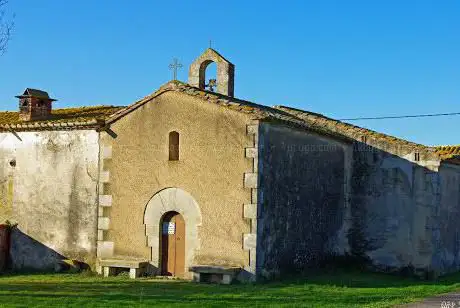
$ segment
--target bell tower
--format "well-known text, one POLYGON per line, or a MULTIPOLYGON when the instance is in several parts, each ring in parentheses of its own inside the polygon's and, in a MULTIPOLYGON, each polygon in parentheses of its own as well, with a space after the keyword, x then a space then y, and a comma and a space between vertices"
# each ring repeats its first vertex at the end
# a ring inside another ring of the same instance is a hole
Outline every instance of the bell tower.
POLYGON ((27 88, 22 95, 15 96, 19 99, 19 116, 20 120, 24 121, 28 121, 41 120, 48 118, 51 114, 52 106, 52 102, 57 100, 50 98, 47 92, 35 89, 27 88))
POLYGON ((205 75, 206 69, 212 62, 216 63, 217 69, 217 80, 210 79, 208 83, 212 91, 213 86, 217 86, 217 93, 232 97, 234 96, 234 74, 235 66, 212 48, 208 48, 205 52, 194 61, 190 66, 188 80, 189 84, 204 90, 206 89, 206 77, 205 75))

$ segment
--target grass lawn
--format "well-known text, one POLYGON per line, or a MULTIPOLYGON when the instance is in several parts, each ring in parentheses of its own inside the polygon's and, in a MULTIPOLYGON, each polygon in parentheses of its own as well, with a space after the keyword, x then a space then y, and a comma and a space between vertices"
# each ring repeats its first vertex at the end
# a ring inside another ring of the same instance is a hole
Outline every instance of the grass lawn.
POLYGON ((339 271, 334 273, 314 275, 304 279, 255 284, 238 284, 226 286, 222 285, 200 284, 175 280, 158 280, 144 278, 130 281, 127 277, 117 277, 105 278, 81 274, 21 275, 0 276, 0 307, 52 307, 56 306, 77 307, 145 307, 152 305, 159 306, 206 307, 210 306, 217 307, 223 306, 276 307, 280 306, 291 307, 390 307, 396 304, 405 303, 433 295, 460 289, 460 274, 448 276, 435 281, 422 281, 406 278, 395 277, 390 275, 339 271))

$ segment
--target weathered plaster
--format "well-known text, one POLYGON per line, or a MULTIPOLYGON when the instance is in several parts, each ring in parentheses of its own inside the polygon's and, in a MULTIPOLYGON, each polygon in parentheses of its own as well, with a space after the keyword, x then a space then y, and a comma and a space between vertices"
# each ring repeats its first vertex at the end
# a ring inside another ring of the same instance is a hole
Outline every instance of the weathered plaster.
MULTIPOLYGON (((369 258, 375 267, 387 270, 393 270, 408 267, 426 271, 445 269, 444 265, 438 265, 451 257, 447 255, 440 256, 438 252, 439 242, 435 235, 440 225, 438 208, 457 202, 449 197, 449 193, 458 194, 458 187, 448 187, 442 182, 445 178, 444 171, 438 172, 439 161, 419 161, 409 160, 414 155, 407 155, 396 152, 392 154, 375 148, 371 146, 365 147, 355 144, 354 150, 353 173, 352 215, 353 225, 350 235, 350 241, 353 253, 369 258), (436 259, 442 261, 437 264, 436 259)), ((445 210, 446 218, 448 213, 456 217, 457 210, 445 210)), ((450 223, 451 232, 457 229, 450 223)))
POLYGON ((3 220, 8 219, 19 224, 12 236, 11 262, 14 269, 53 269, 59 258, 74 258, 92 265, 95 261, 97 232, 98 144, 98 133, 94 131, 57 131, 51 132, 43 131, 41 132, 23 132, 16 135, 9 133, 0 133, 0 190, 1 194, 0 215, 3 220), (17 164, 13 167, 10 163, 13 159, 17 164))
POLYGON ((458 271, 460 268, 460 174, 460 167, 455 165, 447 164, 442 164, 439 169, 438 178, 433 179, 434 183, 438 182, 440 187, 437 192, 440 194, 439 199, 439 205, 431 210, 432 216, 427 227, 431 229, 432 235, 431 239, 433 247, 431 265, 432 268, 439 273, 444 273, 458 271))
POLYGON ((316 264, 334 252, 348 250, 347 243, 340 239, 340 235, 347 227, 345 221, 348 203, 346 199, 348 192, 349 165, 345 161, 350 153, 348 144, 342 143, 329 138, 279 125, 262 123, 259 129, 259 180, 257 248, 257 271, 260 276, 271 277, 280 274, 294 273, 316 264))

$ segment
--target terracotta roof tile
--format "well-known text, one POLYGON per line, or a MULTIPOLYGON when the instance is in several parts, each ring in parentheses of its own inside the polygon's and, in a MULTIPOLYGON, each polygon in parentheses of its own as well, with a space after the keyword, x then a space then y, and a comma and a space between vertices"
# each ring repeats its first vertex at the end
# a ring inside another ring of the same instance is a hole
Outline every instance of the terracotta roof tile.
POLYGON ((36 128, 45 129, 49 128, 70 127, 77 127, 89 125, 93 125, 99 121, 104 121, 118 111, 126 107, 102 106, 92 106, 90 107, 83 107, 56 109, 52 110, 51 116, 44 120, 30 121, 25 122, 20 120, 18 112, 9 112, 11 111, 0 112, 0 130, 5 130, 9 128, 21 129, 36 128))
POLYGON ((460 159, 460 145, 450 145, 446 146, 439 146, 433 147, 438 155, 444 160, 456 159, 460 159))

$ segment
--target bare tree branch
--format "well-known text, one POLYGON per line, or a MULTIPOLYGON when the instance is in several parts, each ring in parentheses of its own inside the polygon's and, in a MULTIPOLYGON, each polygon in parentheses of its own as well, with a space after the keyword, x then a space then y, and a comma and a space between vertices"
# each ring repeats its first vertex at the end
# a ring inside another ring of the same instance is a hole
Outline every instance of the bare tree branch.
POLYGON ((5 6, 7 5, 8 1, 9 0, 0 0, 0 55, 4 54, 7 50, 7 46, 11 38, 12 32, 14 26, 14 22, 11 20, 7 20, 5 6))

